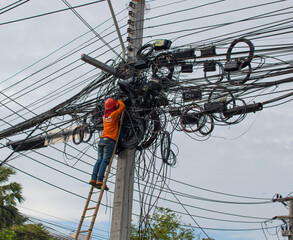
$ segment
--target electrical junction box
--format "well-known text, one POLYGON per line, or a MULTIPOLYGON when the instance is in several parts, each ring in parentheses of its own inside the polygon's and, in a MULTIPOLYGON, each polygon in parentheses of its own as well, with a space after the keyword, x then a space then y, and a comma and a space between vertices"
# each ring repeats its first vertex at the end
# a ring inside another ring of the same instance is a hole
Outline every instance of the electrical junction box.
POLYGON ((212 72, 216 71, 216 63, 212 61, 208 61, 210 62, 204 62, 204 71, 207 72, 212 72))
POLYGON ((193 65, 191 64, 183 64, 181 67, 181 72, 184 73, 192 73, 193 71, 193 65))
POLYGON ((232 61, 227 61, 224 68, 226 71, 235 71, 239 70, 239 61, 237 60, 230 60, 232 61))
POLYGON ((166 50, 170 49, 171 43, 173 43, 169 40, 157 40, 154 45, 154 49, 157 50, 166 50))
POLYGON ((195 54, 194 53, 195 49, 182 49, 184 50, 180 50, 173 53, 175 59, 178 60, 191 59, 195 58, 195 54))
POLYGON ((215 46, 210 46, 212 47, 208 47, 200 49, 201 53, 201 57, 206 57, 215 56, 216 54, 216 50, 215 46))

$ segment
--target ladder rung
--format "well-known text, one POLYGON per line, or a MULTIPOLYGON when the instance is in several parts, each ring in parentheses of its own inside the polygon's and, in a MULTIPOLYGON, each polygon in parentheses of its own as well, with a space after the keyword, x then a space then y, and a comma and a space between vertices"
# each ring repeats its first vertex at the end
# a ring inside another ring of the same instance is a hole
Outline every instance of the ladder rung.
POLYGON ((87 208, 87 210, 92 210, 97 208, 95 207, 89 207, 91 208, 87 208))
POLYGON ((89 230, 90 229, 86 230, 80 231, 80 233, 88 232, 89 230))

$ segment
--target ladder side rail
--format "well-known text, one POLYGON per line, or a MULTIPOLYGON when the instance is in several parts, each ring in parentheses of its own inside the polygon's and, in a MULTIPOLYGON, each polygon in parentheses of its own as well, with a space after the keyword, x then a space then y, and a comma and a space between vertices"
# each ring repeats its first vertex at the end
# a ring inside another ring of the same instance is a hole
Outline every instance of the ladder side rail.
POLYGON ((104 179, 103 184, 101 188, 101 191, 99 196, 94 214, 93 214, 91 223, 90 227, 88 231, 87 239, 85 240, 89 240, 91 235, 92 231, 96 218, 99 208, 99 207, 101 203, 101 199, 102 199, 106 184, 110 171, 111 167, 115 154, 118 144, 118 142, 121 130, 124 117, 124 110, 123 112, 120 119, 120 127, 119 125, 117 140, 114 147, 114 150, 110 159, 106 174, 104 179))
POLYGON ((76 232, 74 240, 78 240, 79 233, 81 232, 81 228, 83 224, 84 218, 85 220, 85 215, 89 205, 89 201, 90 202, 94 187, 92 185, 91 188, 89 192, 87 200, 82 214, 78 228, 76 232))

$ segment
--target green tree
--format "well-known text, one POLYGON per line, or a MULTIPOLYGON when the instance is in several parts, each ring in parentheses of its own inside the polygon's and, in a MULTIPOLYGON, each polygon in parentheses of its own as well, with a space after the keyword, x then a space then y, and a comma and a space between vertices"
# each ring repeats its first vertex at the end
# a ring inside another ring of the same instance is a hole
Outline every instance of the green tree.
POLYGON ((46 230, 44 228, 41 224, 29 224, 25 225, 22 225, 14 226, 10 228, 2 229, 0 232, 0 239, 3 240, 52 240, 54 239, 49 236, 49 232, 46 230))
POLYGON ((139 226, 132 225, 131 234, 131 240, 152 240, 156 239, 165 240, 187 240, 200 239, 199 235, 195 235, 193 229, 189 228, 183 227, 180 221, 182 219, 171 210, 167 208, 157 208, 151 217, 146 219, 147 224, 147 228, 137 227, 139 226))
POLYGON ((11 168, 4 166, 0 166, 0 229, 9 227, 14 225, 23 224, 26 220, 26 218, 21 215, 16 207, 17 203, 21 203, 24 199, 22 195, 22 188, 20 184, 15 182, 12 182, 8 183, 10 176, 15 174, 16 172, 11 168))

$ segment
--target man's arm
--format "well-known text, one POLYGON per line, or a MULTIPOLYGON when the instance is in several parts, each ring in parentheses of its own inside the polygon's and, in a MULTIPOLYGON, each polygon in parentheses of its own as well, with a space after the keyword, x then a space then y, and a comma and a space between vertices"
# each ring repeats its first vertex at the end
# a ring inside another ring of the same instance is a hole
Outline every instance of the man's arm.
POLYGON ((121 115, 125 108, 125 104, 121 101, 123 100, 118 100, 117 102, 119 105, 118 109, 113 112, 113 114, 114 114, 118 117, 120 115, 121 115))

